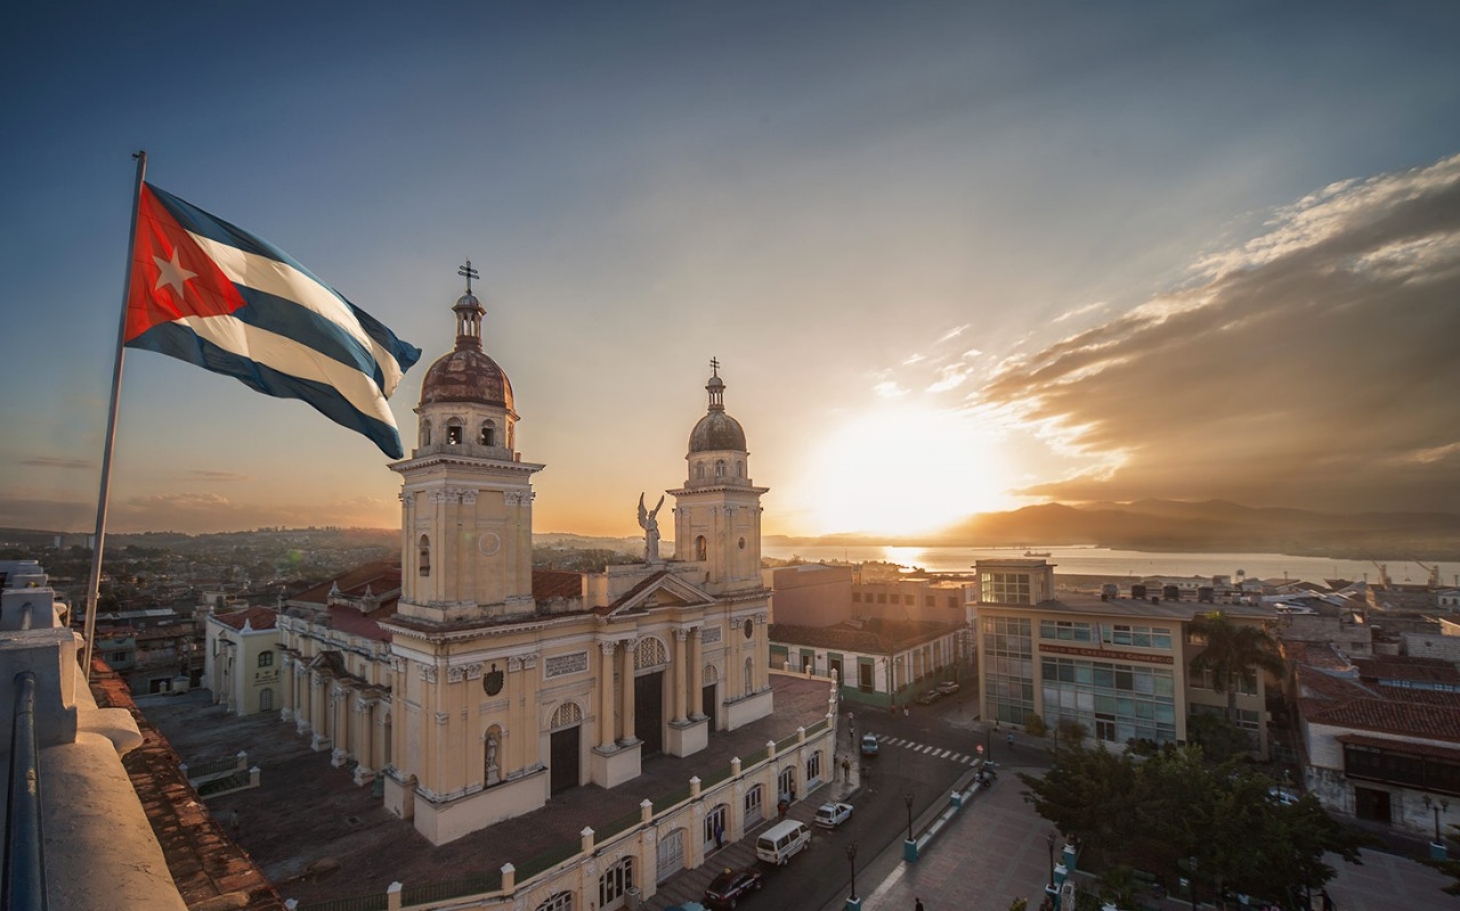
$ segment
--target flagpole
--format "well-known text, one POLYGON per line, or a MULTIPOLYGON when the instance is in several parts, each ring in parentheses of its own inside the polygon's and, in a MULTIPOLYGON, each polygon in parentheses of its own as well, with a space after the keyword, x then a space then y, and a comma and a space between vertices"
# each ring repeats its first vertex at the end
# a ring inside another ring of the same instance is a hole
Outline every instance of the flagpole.
POLYGON ((93 547, 93 556, 87 593, 88 599, 84 631, 84 646, 82 664, 87 681, 91 678, 92 659, 109 493, 111 466, 123 370, 127 316, 141 194, 145 175, 147 155, 145 150, 139 150, 132 154, 137 163, 124 281, 109 408, 104 444, 93 547))

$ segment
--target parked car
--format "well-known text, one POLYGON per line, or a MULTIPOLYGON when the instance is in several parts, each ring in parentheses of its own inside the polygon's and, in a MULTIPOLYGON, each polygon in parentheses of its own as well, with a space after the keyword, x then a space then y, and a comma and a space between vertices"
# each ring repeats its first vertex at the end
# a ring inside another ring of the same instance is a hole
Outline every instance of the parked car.
POLYGON ((827 828, 835 828, 848 819, 852 813, 853 808, 850 804, 841 802, 829 802, 820 806, 817 810, 813 821, 816 825, 827 828))
POLYGON ((712 880, 704 894, 704 904, 712 908, 721 909, 735 909, 739 900, 749 892, 761 889, 763 874, 758 867, 736 870, 727 868, 712 880))
POLYGON ((874 734, 868 733, 863 735, 860 746, 860 751, 863 756, 874 756, 878 754, 879 748, 877 737, 874 734))
POLYGON ((945 695, 951 695, 957 693, 961 688, 958 683, 949 681, 941 683, 936 687, 937 691, 945 695))
POLYGON ((916 702, 923 705, 929 705, 937 701, 942 697, 943 693, 936 689, 932 689, 917 697, 916 702))

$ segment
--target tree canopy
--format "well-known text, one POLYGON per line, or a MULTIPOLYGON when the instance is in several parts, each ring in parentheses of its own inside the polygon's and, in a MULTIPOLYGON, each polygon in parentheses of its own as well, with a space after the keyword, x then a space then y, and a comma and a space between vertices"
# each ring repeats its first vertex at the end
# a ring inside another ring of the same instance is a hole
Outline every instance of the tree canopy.
POLYGON ((1296 890, 1322 888, 1337 872, 1322 859, 1330 851, 1355 864, 1369 837, 1350 832, 1331 819, 1311 794, 1289 805, 1274 799, 1274 780, 1236 761, 1214 766, 1204 762, 1200 748, 1166 745, 1149 757, 1110 753, 1103 744, 1093 749, 1076 746, 1062 750, 1045 776, 1019 775, 1028 789, 1024 798, 1066 835, 1079 838, 1089 859, 1084 865, 1096 868, 1126 866, 1149 872, 1171 884, 1193 871, 1198 892, 1209 898, 1242 892, 1295 909, 1300 906, 1296 890))
POLYGON ((1190 669, 1195 675, 1211 670, 1215 689, 1227 695, 1227 718, 1236 722, 1236 698, 1241 677, 1254 669, 1263 669, 1280 676, 1284 673, 1285 665, 1274 641, 1262 627, 1237 623, 1220 611, 1213 611, 1193 619, 1189 627, 1190 632, 1205 639, 1207 646, 1190 661, 1190 669))

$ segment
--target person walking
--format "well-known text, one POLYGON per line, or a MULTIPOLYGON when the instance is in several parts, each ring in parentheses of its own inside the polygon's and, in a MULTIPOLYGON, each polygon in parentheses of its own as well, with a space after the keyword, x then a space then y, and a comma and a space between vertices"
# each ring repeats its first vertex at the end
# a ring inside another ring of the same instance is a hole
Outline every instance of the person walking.
POLYGON ((915 897, 914 911, 924 911, 924 906, 919 897, 915 897))

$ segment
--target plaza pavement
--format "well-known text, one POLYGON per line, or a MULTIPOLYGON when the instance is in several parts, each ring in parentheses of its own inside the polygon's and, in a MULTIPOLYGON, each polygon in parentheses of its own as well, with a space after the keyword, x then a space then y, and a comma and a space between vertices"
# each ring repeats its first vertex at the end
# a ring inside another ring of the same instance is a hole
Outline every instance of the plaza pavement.
MULTIPOLYGON (((1023 787, 1015 772, 1040 772, 1043 764, 1020 766, 1020 757, 1029 758, 1039 746, 1020 743, 1013 755, 1000 758, 999 780, 989 791, 980 791, 939 837, 928 844, 920 860, 911 865, 902 861, 902 844, 898 841, 857 873, 863 911, 912 911, 919 897, 926 911, 1007 911, 1014 897, 1028 898, 1030 911, 1037 909, 1050 874, 1047 835, 1052 829, 1022 798, 1023 787)), ((1328 888, 1337 911, 1458 911, 1460 899, 1442 892, 1449 878, 1418 862, 1388 853, 1366 850, 1362 866, 1347 864, 1337 857, 1327 858, 1339 873, 1328 888)), ((1169 898, 1157 905, 1161 911, 1190 911, 1190 902, 1169 898)), ((843 888, 842 895, 820 911, 843 911, 846 894, 843 888)))

